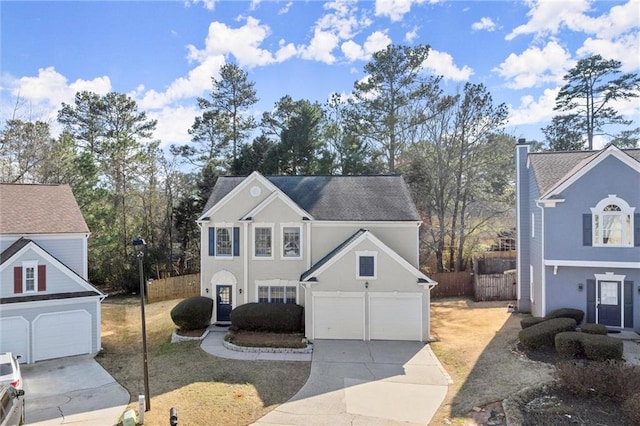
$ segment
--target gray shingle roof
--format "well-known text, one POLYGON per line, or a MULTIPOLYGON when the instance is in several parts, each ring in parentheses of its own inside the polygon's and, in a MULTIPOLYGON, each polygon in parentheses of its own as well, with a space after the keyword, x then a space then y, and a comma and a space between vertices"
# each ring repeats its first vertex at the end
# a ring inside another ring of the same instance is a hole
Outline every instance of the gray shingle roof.
MULTIPOLYGON (((361 221, 421 221, 404 179, 398 175, 376 175, 374 176, 265 176, 269 181, 277 187, 303 209, 310 213, 316 220, 361 221)), ((244 180, 246 177, 220 177, 217 182, 204 209, 205 213, 244 180)))
POLYGON ((62 233, 89 233, 88 228, 71 190, 68 185, 11 184, 0 184, 0 234, 39 234, 62 233))
MULTIPOLYGON (((542 152, 530 153, 528 158, 538 187, 539 194, 543 195, 559 183, 564 178, 576 172, 603 151, 564 151, 562 152, 542 152)), ((640 149, 626 149, 621 151, 640 162, 640 149)))

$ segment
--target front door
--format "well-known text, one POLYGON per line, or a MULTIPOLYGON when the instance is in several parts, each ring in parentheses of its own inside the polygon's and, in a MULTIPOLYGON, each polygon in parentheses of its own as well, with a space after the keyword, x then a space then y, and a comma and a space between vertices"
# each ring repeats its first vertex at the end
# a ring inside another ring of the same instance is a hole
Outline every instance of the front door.
POLYGON ((611 281, 598 281, 597 285, 598 297, 598 323, 609 326, 617 327, 621 327, 621 282, 611 281))
POLYGON ((216 285, 216 318, 217 322, 226 322, 230 321, 230 313, 232 309, 232 286, 226 285, 216 285))

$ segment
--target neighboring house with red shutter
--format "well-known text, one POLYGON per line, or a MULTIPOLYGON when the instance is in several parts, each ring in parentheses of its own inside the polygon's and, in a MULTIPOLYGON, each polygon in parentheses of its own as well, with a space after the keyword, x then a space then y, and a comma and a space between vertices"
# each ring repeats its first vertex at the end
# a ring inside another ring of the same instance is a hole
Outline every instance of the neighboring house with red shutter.
POLYGON ((106 296, 88 282, 88 254, 87 245, 90 232, 69 186, 61 185, 0 184, 0 352, 9 351, 22 356, 21 362, 32 363, 43 360, 83 354, 95 354, 101 349, 101 302, 106 296))

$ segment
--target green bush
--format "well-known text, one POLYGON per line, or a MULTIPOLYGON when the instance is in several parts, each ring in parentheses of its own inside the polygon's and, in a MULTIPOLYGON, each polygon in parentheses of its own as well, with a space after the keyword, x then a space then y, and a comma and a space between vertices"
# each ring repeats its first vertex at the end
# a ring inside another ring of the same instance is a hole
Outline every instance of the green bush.
POLYGON ((564 387, 572 393, 581 396, 600 396, 612 398, 625 399, 638 392, 640 388, 640 367, 628 365, 622 361, 590 361, 581 360, 577 361, 562 361, 556 364, 555 376, 564 387))
POLYGON ((580 327, 580 331, 584 333, 593 334, 603 335, 607 335, 607 327, 601 324, 589 323, 585 323, 580 327))
POLYGON ((550 319, 561 318, 571 318, 575 320, 576 324, 581 324, 584 318, 584 313, 582 310, 571 308, 560 308, 562 309, 557 309, 550 312, 544 318, 548 320, 550 319))
POLYGON ((554 318, 531 326, 519 332, 519 338, 521 343, 527 348, 534 349, 545 346, 554 346, 555 342, 555 337, 558 333, 566 331, 575 331, 576 327, 576 321, 570 318, 554 318))
POLYGON ((304 309, 301 305, 293 304, 265 303, 248 303, 233 309, 230 315, 232 326, 240 330, 295 333, 303 331, 304 327, 304 309))
POLYGON ((522 329, 524 329, 537 324, 541 322, 545 321, 545 318, 531 316, 533 317, 526 317, 521 319, 520 324, 522 329))
POLYGON ((594 361, 617 360, 622 359, 623 351, 623 340, 608 336, 595 334, 591 334, 583 333, 582 342, 586 358, 594 361))
POLYGON ((170 314, 173 322, 181 330, 195 330, 205 328, 209 326, 211 322, 212 311, 213 307, 213 299, 201 296, 196 296, 185 299, 179 303, 171 310, 170 314))
POLYGON ((555 348, 558 354, 563 358, 576 358, 585 356, 582 341, 583 333, 572 331, 558 333, 555 337, 555 348))

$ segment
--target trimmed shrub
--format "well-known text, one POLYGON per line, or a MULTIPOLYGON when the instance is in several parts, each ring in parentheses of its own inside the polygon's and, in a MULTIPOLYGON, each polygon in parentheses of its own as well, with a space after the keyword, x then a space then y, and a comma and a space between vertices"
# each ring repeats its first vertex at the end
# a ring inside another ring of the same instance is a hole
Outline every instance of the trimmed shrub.
POLYGON ((555 349, 560 356, 564 358, 576 358, 584 356, 584 351, 582 341, 583 333, 572 331, 558 333, 555 337, 555 349))
POLYGON ((576 327, 576 321, 570 318, 554 318, 531 326, 519 332, 519 338, 521 343, 527 348, 534 349, 545 346, 554 346, 555 342, 555 337, 558 333, 566 331, 575 331, 576 327))
POLYGON ((521 319, 520 324, 522 329, 524 329, 542 322, 546 319, 542 317, 535 317, 531 316, 533 317, 526 317, 521 319))
POLYGON ((301 305, 293 304, 265 303, 249 303, 237 307, 231 311, 230 318, 233 327, 235 327, 239 330, 278 332, 292 333, 303 331, 304 325, 304 309, 301 305))
POLYGON ((183 300, 174 307, 170 313, 172 320, 177 327, 181 330, 195 330, 205 328, 209 326, 211 322, 212 311, 213 307, 213 301, 210 297, 195 296, 183 300))
POLYGON ((639 391, 640 387, 640 367, 628 365, 622 361, 607 361, 601 362, 580 360, 578 361, 562 361, 557 364, 555 374, 562 386, 572 393, 581 396, 601 396, 622 399, 626 399, 639 391))
POLYGON ((582 342, 586 358, 594 361, 617 360, 622 359, 623 351, 623 341, 609 336, 583 333, 582 342))
POLYGON ((550 312, 545 316, 545 319, 564 318, 571 318, 575 320, 576 324, 581 324, 584 318, 584 313, 581 309, 567 308, 560 308, 562 309, 557 309, 550 312))
POLYGON ((580 327, 580 331, 584 333, 590 334, 607 335, 607 327, 601 324, 589 323, 585 323, 580 327))
POLYGON ((631 395, 626 398, 623 404, 623 409, 624 411, 632 422, 637 425, 640 424, 640 393, 636 393, 631 395))

